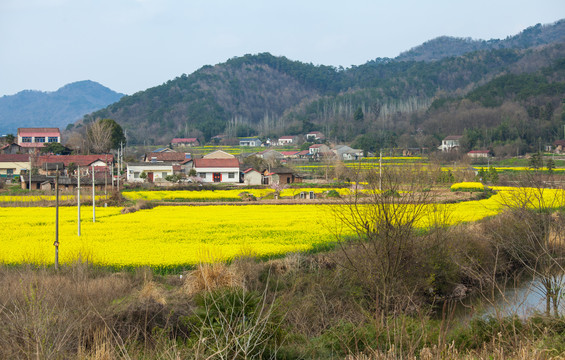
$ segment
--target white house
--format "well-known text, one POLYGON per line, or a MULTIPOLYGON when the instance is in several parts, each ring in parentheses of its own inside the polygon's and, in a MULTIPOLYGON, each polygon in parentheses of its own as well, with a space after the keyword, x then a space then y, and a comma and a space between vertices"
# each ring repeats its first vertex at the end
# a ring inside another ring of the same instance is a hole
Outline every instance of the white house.
POLYGON ((323 144, 314 144, 309 147, 309 153, 312 155, 320 154, 321 153, 325 153, 330 151, 330 149, 327 145, 323 144))
POLYGON ((323 140, 325 139, 325 135, 322 133, 318 131, 314 131, 307 133, 305 136, 306 140, 310 142, 319 140, 323 140))
POLYGON ((296 137, 294 136, 283 136, 279 138, 277 144, 280 146, 289 145, 294 143, 296 139, 296 137))
POLYGON ((258 147, 262 145, 262 141, 257 138, 240 138, 239 141, 239 145, 241 146, 258 147))
POLYGON ((144 162, 140 163, 128 163, 127 170, 127 182, 142 182, 146 181, 151 182, 159 182, 164 181, 167 176, 175 174, 173 168, 175 165, 169 163, 157 162, 144 162), (142 178, 141 176, 142 172, 146 174, 146 179, 142 178))
POLYGON ((442 140, 442 145, 438 147, 439 150, 444 151, 449 151, 458 149, 460 145, 460 139, 464 136, 458 135, 451 135, 449 136, 448 136, 442 140))
POLYGON ((363 157, 363 150, 359 149, 352 149, 351 147, 344 145, 337 145, 332 151, 336 154, 339 159, 344 160, 357 160, 363 157))
POLYGON ((204 158, 200 159, 196 159, 192 160, 192 165, 200 178, 205 182, 209 183, 213 182, 232 183, 238 183, 240 179, 240 175, 239 162, 237 158, 219 159, 207 159, 204 158))

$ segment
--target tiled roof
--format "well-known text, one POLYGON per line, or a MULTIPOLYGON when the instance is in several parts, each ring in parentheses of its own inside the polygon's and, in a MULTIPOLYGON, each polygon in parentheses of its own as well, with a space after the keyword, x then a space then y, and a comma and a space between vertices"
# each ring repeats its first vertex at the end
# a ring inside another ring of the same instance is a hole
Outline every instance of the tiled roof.
POLYGON ((460 135, 449 135, 451 136, 447 136, 444 140, 458 140, 462 138, 464 136, 460 135))
POLYGON ((146 161, 151 161, 155 158, 155 161, 167 161, 172 162, 176 161, 180 162, 186 160, 188 156, 184 153, 178 152, 163 152, 155 153, 151 152, 153 153, 147 153, 146 156, 146 161))
POLYGON ((18 128, 18 136, 61 136, 59 128, 18 128))
POLYGON ((174 138, 171 143, 175 144, 176 143, 192 143, 197 141, 197 138, 174 138))
POLYGON ((45 163, 62 163, 66 166, 69 166, 69 164, 73 163, 78 166, 88 166, 96 161, 100 161, 109 163, 113 162, 113 154, 103 154, 99 155, 49 155, 39 156, 38 160, 40 167, 45 163))
POLYGON ((207 159, 203 158, 201 159, 193 159, 195 169, 196 168, 232 168, 234 167, 239 169, 239 162, 237 158, 219 159, 207 159))
POLYGON ((31 155, 27 154, 0 154, 0 162, 28 162, 31 155))

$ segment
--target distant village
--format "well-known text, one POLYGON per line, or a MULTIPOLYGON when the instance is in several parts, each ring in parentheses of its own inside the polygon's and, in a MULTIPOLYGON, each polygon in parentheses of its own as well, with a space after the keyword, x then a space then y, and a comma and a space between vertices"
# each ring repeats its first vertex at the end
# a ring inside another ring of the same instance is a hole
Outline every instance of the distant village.
MULTIPOLYGON (((346 145, 330 145, 322 132, 314 131, 301 136, 282 136, 276 140, 268 139, 263 143, 258 137, 239 138, 239 148, 265 148, 258 152, 242 152, 236 156, 222 150, 215 150, 205 153, 190 151, 193 148, 202 146, 197 138, 172 138, 169 146, 156 149, 145 153, 134 161, 123 162, 123 152, 85 155, 56 155, 44 151, 47 145, 54 143, 61 144, 61 131, 57 128, 18 128, 17 137, 6 140, 0 148, 0 180, 11 182, 19 181, 23 189, 53 189, 56 176, 60 187, 71 190, 81 184, 101 188, 109 186, 119 187, 125 183, 151 183, 162 186, 167 186, 179 183, 219 183, 253 185, 269 185, 297 183, 304 181, 304 175, 292 169, 292 165, 319 162, 360 161, 366 156, 378 156, 378 154, 364 154, 362 150, 352 148, 346 145), (300 143, 309 147, 302 146, 303 150, 288 150, 300 143), (249 157, 260 159, 250 165, 249 157)), ((449 135, 436 150, 444 152, 458 151, 461 135, 449 135)), ((487 158, 491 153, 487 150, 474 150, 467 153, 470 158, 487 158)), ((421 155, 423 149, 403 149, 401 156, 421 155)), ((561 152, 565 147, 565 143, 554 143, 554 151, 561 152)), ((215 143, 221 143, 222 139, 221 135, 211 140, 215 143)))

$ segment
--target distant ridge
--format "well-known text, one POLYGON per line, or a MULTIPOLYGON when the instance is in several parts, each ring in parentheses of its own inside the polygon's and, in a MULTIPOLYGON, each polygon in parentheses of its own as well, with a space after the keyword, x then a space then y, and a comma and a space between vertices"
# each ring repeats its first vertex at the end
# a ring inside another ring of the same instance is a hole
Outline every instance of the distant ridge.
POLYGON ((470 52, 482 50, 509 49, 524 49, 541 45, 565 41, 565 20, 560 20, 554 23, 544 25, 538 24, 526 29, 514 36, 508 37, 503 40, 496 39, 486 40, 476 40, 468 38, 462 38, 443 36, 430 40, 405 52, 401 53, 395 60, 400 61, 435 61, 450 57, 459 56, 470 52))
POLYGON ((0 97, 0 134, 15 133, 18 127, 58 127, 64 129, 68 124, 73 123, 87 114, 105 107, 120 100, 124 95, 116 92, 94 81, 86 80, 68 84, 53 92, 46 92, 31 90, 25 90, 13 95, 0 97))

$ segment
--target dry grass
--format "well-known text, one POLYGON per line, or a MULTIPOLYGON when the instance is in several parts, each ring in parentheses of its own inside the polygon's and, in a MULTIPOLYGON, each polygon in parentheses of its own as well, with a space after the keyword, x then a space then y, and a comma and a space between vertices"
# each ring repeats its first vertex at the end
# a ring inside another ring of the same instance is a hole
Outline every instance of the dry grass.
POLYGON ((188 295, 193 295, 199 292, 212 290, 224 287, 243 287, 244 283, 243 275, 233 266, 229 266, 222 263, 217 263, 213 264, 199 264, 196 269, 187 274, 183 286, 183 291, 188 295))

